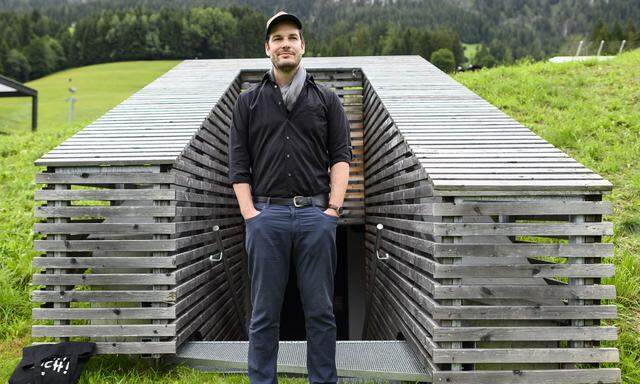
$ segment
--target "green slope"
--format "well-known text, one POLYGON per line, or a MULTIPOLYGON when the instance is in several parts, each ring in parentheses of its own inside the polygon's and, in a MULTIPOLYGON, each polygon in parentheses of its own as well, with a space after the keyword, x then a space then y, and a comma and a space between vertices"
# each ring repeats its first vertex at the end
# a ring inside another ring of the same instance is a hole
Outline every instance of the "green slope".
POLYGON ((614 184, 613 193, 605 198, 614 204, 614 214, 606 219, 615 224, 615 278, 603 283, 615 284, 618 297, 617 301, 619 317, 615 324, 620 330, 619 341, 615 345, 621 351, 621 365, 624 383, 640 383, 640 152, 640 49, 624 54, 608 62, 567 63, 563 64, 537 63, 457 74, 456 79, 547 140, 614 184))
MULTIPOLYGON (((640 321, 640 265, 638 258, 640 247, 640 108, 640 51, 633 51, 607 63, 576 63, 562 64, 538 63, 459 74, 455 78, 589 167, 614 183, 615 190, 608 198, 614 203, 615 213, 609 219, 615 223, 616 276, 613 280, 618 293, 620 340, 613 344, 621 350, 624 383, 640 383, 640 321)), ((34 135, 30 131, 30 104, 28 99, 0 99, 0 231, 0 380, 6 381, 20 358, 21 348, 29 342, 30 313, 31 305, 28 299, 29 282, 32 272, 30 262, 36 252, 32 251, 34 175, 38 170, 33 161, 87 124, 172 67, 178 62, 127 62, 84 67, 55 74, 27 84, 40 92, 40 128, 34 135), (68 77, 77 89, 76 122, 70 128, 66 122, 68 77)), ((181 369, 156 368, 144 362, 132 362, 128 358, 100 357, 90 361, 81 383, 145 383, 248 382, 245 376, 224 377, 181 369)), ((306 380, 290 380, 302 383, 306 380)))
MULTIPOLYGON (((176 65, 179 61, 145 61, 102 64, 63 71, 26 84, 39 91, 39 128, 35 134, 30 131, 31 104, 29 98, 0 99, 0 282, 0 382, 6 382, 20 359, 22 348, 30 343, 31 307, 29 300, 30 281, 32 273, 31 260, 38 253, 33 250, 33 212, 34 206, 35 174, 45 168, 33 166, 33 162, 79 130, 176 65), (71 127, 67 121, 69 85, 75 87, 77 99, 74 122, 71 127)), ((245 383, 249 380, 243 375, 223 375, 197 372, 187 368, 156 367, 151 362, 127 357, 102 356, 91 359, 84 372, 80 383, 108 383, 245 383)), ((292 382, 303 383, 307 380, 282 379, 283 383, 292 382)))

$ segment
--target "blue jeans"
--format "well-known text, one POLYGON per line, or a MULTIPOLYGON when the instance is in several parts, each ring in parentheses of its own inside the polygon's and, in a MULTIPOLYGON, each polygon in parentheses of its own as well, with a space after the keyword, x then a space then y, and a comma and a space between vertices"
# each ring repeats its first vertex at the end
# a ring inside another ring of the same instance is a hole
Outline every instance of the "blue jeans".
POLYGON ((263 203, 253 203, 260 214, 246 220, 246 238, 245 245, 248 256, 248 269, 251 286, 251 297, 252 309, 249 331, 248 373, 251 384, 277 383, 276 369, 279 341, 280 315, 291 263, 295 266, 304 314, 307 340, 307 364, 309 383, 337 383, 335 360, 336 336, 336 324, 333 312, 333 299, 334 279, 337 263, 336 234, 337 218, 324 213, 321 208, 313 206, 298 207, 263 203))

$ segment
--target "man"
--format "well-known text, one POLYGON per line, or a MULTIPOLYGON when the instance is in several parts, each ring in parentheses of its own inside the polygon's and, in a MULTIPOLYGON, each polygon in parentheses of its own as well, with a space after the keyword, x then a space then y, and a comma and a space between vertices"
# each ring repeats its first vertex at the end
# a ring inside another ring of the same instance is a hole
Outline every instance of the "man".
POLYGON ((328 88, 317 84, 300 63, 305 50, 301 21, 293 15, 280 11, 267 22, 265 34, 265 51, 273 66, 263 77, 261 83, 239 96, 234 108, 229 143, 229 175, 245 222, 252 309, 249 332, 248 372, 251 383, 277 383, 276 368, 279 336, 280 314, 291 264, 295 268, 305 316, 308 378, 311 383, 337 382, 335 362, 336 328, 332 302, 337 256, 335 240, 337 223, 347 187, 352 153, 348 119, 337 95, 328 88))

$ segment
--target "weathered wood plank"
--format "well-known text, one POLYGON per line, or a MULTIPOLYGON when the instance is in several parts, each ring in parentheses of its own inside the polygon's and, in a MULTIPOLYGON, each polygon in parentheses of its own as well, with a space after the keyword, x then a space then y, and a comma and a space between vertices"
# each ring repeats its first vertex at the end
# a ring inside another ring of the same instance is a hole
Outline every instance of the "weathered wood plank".
POLYGON ((435 351, 433 357, 434 363, 449 363, 453 362, 464 363, 548 363, 565 362, 580 363, 603 362, 615 363, 619 361, 619 355, 617 349, 613 348, 512 348, 497 349, 443 349, 435 351))
POLYGON ((465 306, 439 306, 434 309, 433 315, 435 319, 471 319, 482 320, 486 319, 501 320, 524 320, 528 319, 545 320, 580 319, 612 319, 617 317, 617 310, 615 305, 595 305, 576 307, 578 306, 529 306, 525 305, 513 306, 496 305, 492 306, 479 306, 467 305, 465 306))
POLYGON ((165 284, 171 285, 177 282, 174 274, 147 274, 143 273, 121 274, 72 274, 69 273, 62 275, 33 274, 32 281, 32 285, 83 285, 87 286, 98 285, 142 285, 165 284))
POLYGON ((493 371, 438 371, 433 374, 433 383, 445 384, 465 384, 469 383, 480 384, 555 384, 559 383, 574 384, 584 384, 597 383, 608 384, 621 382, 621 373, 619 368, 598 368, 596 369, 573 369, 539 370, 515 370, 493 371))
POLYGON ((32 308, 32 316, 34 320, 43 320, 62 319, 71 320, 75 319, 98 320, 136 319, 176 319, 175 307, 157 308, 115 308, 32 308))
POLYGON ((126 200, 176 200, 176 190, 159 190, 145 189, 129 190, 117 189, 110 189, 108 190, 37 190, 34 194, 34 200, 39 201, 51 201, 94 200, 122 201, 126 200))
POLYGON ((586 202, 564 201, 549 201, 542 204, 538 202, 526 202, 514 201, 512 202, 467 202, 455 204, 450 203, 406 204, 388 205, 367 207, 365 212, 390 214, 388 213, 440 216, 472 216, 480 215, 484 216, 495 215, 547 215, 578 214, 607 215, 612 213, 612 205, 608 202, 586 202))
POLYGON ((51 184, 76 184, 80 185, 91 184, 111 184, 115 183, 128 184, 154 184, 165 183, 167 184, 175 182, 175 176, 168 173, 128 173, 124 172, 120 173, 90 173, 87 172, 78 174, 52 173, 40 173, 36 174, 36 183, 51 184))
POLYGON ((32 326, 32 337, 74 337, 117 336, 175 336, 176 328, 174 324, 154 325, 142 325, 135 324, 131 325, 78 325, 62 326, 36 325, 32 326))
POLYGON ((152 257, 136 256, 130 257, 126 256, 100 257, 91 256, 89 257, 66 257, 62 258, 36 257, 31 261, 34 268, 60 268, 65 269, 88 268, 176 268, 177 264, 175 256, 165 257, 152 257))
POLYGON ((435 341, 495 341, 550 340, 554 341, 561 340, 617 340, 617 332, 616 328, 612 326, 606 327, 587 326, 583 327, 550 327, 526 326, 524 327, 440 327, 434 330, 433 337, 435 341))
POLYGON ((519 265, 516 264, 512 265, 439 265, 435 267, 434 276, 436 278, 486 277, 582 277, 612 277, 614 274, 614 266, 610 264, 567 265, 563 264, 558 264, 543 265, 539 264, 525 265, 519 265))
MULTIPOLYGON (((96 342, 96 354, 151 354, 155 353, 160 354, 175 354, 177 349, 174 341, 168 341, 166 342, 96 342)), ((35 342, 31 345, 50 344, 52 343, 40 342, 35 342)))
POLYGON ((175 291, 170 290, 164 291, 136 291, 132 290, 126 291, 109 291, 105 290, 97 291, 40 291, 36 290, 31 292, 31 300, 35 302, 128 302, 158 302, 173 303, 176 299, 175 291))
POLYGON ((477 256, 494 256, 498 257, 513 256, 534 257, 539 256, 572 257, 595 257, 600 258, 613 256, 613 244, 609 243, 575 244, 553 244, 531 243, 503 244, 434 244, 433 251, 435 257, 454 257, 477 256))
POLYGON ((615 287, 607 285, 573 286, 525 286, 493 285, 471 286, 443 286, 436 286, 433 295, 434 299, 469 299, 492 298, 529 299, 540 298, 548 299, 552 298, 563 299, 571 299, 575 298, 586 299, 615 299, 615 287))

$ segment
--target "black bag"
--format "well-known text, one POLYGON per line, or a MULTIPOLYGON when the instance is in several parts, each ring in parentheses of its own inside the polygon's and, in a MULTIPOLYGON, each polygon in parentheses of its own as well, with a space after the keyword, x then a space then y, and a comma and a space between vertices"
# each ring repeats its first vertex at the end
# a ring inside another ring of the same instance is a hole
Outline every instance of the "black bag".
POLYGON ((82 371, 83 367, 88 360, 95 352, 96 344, 92 342, 62 342, 55 344, 45 344, 28 346, 23 349, 23 355, 22 359, 14 371, 9 381, 10 384, 64 384, 77 383, 82 371))

